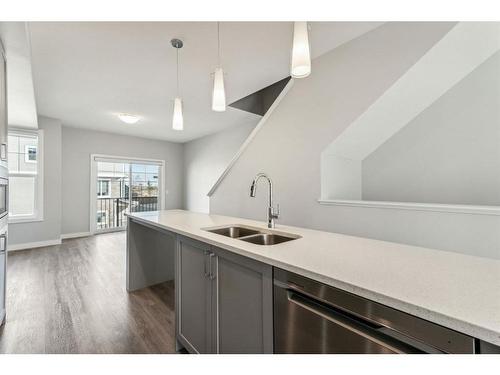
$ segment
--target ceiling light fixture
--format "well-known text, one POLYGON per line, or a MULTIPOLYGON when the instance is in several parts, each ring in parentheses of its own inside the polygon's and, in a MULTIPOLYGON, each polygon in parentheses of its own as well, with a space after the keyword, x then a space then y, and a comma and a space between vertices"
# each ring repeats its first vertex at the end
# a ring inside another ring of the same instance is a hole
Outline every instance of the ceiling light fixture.
POLYGON ((307 22, 294 22, 293 42, 292 51, 291 72, 291 76, 295 78, 306 78, 311 72, 311 65, 310 50, 308 34, 308 27, 307 22))
POLYGON ((214 80, 212 100, 212 111, 222 112, 226 110, 226 100, 224 84, 224 75, 223 70, 221 66, 220 47, 220 24, 221 23, 217 22, 217 28, 218 50, 218 65, 214 73, 214 80))
POLYGON ((121 113, 117 115, 120 120, 125 123, 130 124, 134 124, 138 122, 139 121, 139 117, 135 115, 125 113, 121 113))
POLYGON ((176 52, 177 56, 176 57, 177 68, 176 83, 176 96, 174 100, 173 118, 172 123, 172 128, 175 130, 183 130, 183 119, 182 100, 179 95, 179 49, 183 47, 183 42, 178 39, 171 39, 171 43, 174 48, 176 48, 176 52))

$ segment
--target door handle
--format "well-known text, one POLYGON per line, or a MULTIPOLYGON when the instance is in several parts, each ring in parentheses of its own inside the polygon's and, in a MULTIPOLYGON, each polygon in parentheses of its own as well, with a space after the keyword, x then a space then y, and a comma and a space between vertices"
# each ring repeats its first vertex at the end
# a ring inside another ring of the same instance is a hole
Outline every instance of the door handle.
POLYGON ((0 147, 0 158, 2 161, 6 161, 7 159, 7 145, 4 143, 2 143, 0 147))
POLYGON ((7 237, 6 234, 2 234, 1 236, 0 234, 0 253, 5 252, 6 250, 7 237))
MULTIPOLYGON (((210 275, 209 271, 207 271, 207 265, 207 264, 209 260, 207 256, 211 253, 207 250, 205 250, 204 253, 204 275, 207 279, 210 275)), ((211 268, 209 267, 208 267, 209 270, 211 268)))
POLYGON ((209 258, 209 263, 210 273, 209 278, 210 280, 214 280, 216 276, 215 277, 215 273, 213 269, 212 263, 212 259, 215 259, 215 255, 214 253, 210 253, 209 258))

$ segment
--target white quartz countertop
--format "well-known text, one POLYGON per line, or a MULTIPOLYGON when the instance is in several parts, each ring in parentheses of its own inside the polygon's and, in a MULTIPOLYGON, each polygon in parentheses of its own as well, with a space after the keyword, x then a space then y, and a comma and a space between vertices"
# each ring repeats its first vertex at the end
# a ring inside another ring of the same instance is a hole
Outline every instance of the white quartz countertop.
POLYGON ((271 246, 258 245, 208 232, 201 228, 240 224, 262 228, 266 228, 266 223, 251 220, 179 210, 170 210, 129 214, 131 219, 187 236, 304 276, 350 292, 500 346, 500 260, 491 259, 432 249, 308 229, 278 225, 275 230, 300 235, 299 239, 271 246))

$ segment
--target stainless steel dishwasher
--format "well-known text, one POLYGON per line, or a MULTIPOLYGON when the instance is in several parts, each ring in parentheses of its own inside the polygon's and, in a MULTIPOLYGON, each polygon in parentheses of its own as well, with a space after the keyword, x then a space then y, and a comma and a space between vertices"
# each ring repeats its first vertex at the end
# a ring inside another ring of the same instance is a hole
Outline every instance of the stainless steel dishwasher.
POLYGON ((420 353, 475 353, 475 339, 466 335, 378 303, 344 291, 280 269, 274 268, 274 341, 275 353, 348 353, 359 354, 420 353))

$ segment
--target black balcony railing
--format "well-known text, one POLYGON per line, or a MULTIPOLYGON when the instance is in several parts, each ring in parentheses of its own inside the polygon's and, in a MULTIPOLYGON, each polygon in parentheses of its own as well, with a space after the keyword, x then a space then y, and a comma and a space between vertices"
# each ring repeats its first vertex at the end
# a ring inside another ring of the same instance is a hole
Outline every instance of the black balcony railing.
POLYGON ((102 198, 100 196, 97 200, 97 211, 96 215, 97 225, 97 229, 108 229, 124 227, 126 223, 126 218, 125 214, 128 212, 137 212, 154 211, 158 210, 158 197, 132 197, 131 202, 127 197, 109 198, 102 198))
POLYGON ((158 197, 154 196, 156 197, 133 197, 132 199, 132 203, 131 212, 135 212, 154 211, 158 210, 158 197))

